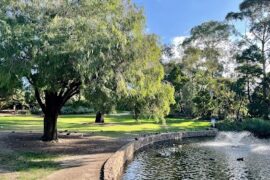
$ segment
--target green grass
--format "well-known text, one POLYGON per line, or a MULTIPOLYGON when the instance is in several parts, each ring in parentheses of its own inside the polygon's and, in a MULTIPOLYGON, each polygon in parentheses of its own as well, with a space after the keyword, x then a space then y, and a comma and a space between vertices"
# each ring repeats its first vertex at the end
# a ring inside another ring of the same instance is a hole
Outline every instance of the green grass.
POLYGON ((0 164, 2 169, 4 169, 9 172, 16 172, 15 174, 11 175, 10 174, 2 175, 2 177, 0 173, 0 179, 4 179, 2 180, 9 179, 17 179, 24 180, 35 179, 39 179, 48 175, 56 170, 57 170, 59 165, 53 160, 57 157, 55 156, 42 153, 26 152, 12 152, 0 151, 0 164))
MULTIPOLYGON (((105 117, 105 124, 102 125, 94 123, 95 117, 94 115, 66 115, 64 116, 60 116, 58 120, 58 130, 61 131, 67 130, 72 132, 73 131, 87 133, 93 133, 97 135, 107 136, 114 137, 119 137, 129 135, 134 136, 143 133, 165 132, 189 130, 198 130, 205 129, 209 126, 209 122, 189 119, 182 119, 168 118, 166 126, 159 124, 152 120, 147 119, 143 119, 137 122, 128 115, 109 115, 105 117)), ((43 125, 42 117, 34 116, 10 116, 8 117, 0 117, 0 131, 42 131, 43 125)))

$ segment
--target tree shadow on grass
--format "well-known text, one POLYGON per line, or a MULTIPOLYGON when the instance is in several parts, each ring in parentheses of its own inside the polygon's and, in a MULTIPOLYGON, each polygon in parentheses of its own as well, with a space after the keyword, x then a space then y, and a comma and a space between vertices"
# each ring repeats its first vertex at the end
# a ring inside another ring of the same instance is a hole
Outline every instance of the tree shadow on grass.
POLYGON ((1 168, 10 172, 14 172, 14 171, 18 172, 38 169, 57 170, 60 164, 52 160, 58 156, 36 152, 1 152, 0 150, 0 158, 1 168))
POLYGON ((112 152, 120 146, 121 146, 129 140, 120 140, 116 138, 102 137, 93 136, 86 134, 83 136, 80 135, 80 133, 71 133, 71 135, 59 134, 59 142, 42 142, 40 139, 43 133, 6 133, 6 136, 1 138, 0 140, 6 144, 10 150, 17 152, 43 153, 48 154, 53 156, 74 155, 83 155, 92 154, 98 152, 94 149, 99 149, 99 152, 104 153, 108 153, 112 152))
POLYGON ((31 173, 31 172, 36 170, 47 171, 53 171, 68 168, 74 167, 78 167, 82 166, 91 161, 95 161, 95 159, 91 159, 78 158, 77 156, 84 155, 99 154, 108 153, 112 153, 128 142, 126 141, 118 141, 113 139, 109 139, 101 138, 100 139, 87 137, 83 137, 73 135, 67 136, 60 135, 60 142, 44 142, 40 141, 41 133, 6 133, 1 137, 0 141, 6 145, 1 147, 0 148, 0 180, 1 178, 1 174, 7 172, 27 172, 31 173), (62 160, 62 158, 68 156, 72 160, 62 160))

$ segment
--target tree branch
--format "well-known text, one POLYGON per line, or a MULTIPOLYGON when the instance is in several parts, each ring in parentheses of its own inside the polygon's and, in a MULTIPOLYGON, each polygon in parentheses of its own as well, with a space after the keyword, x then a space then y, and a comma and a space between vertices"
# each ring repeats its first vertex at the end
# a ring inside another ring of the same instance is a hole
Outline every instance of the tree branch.
POLYGON ((46 109, 46 107, 44 103, 42 102, 38 88, 35 88, 34 91, 35 91, 35 95, 36 99, 42 110, 45 115, 46 109))
POLYGON ((72 97, 77 94, 79 94, 80 90, 79 89, 75 91, 68 96, 64 99, 63 100, 62 105, 63 105, 72 97))
POLYGON ((74 82, 70 84, 69 89, 68 87, 65 93, 62 92, 62 89, 61 92, 62 104, 63 105, 73 96, 79 93, 80 92, 79 89, 80 91, 81 82, 74 82))

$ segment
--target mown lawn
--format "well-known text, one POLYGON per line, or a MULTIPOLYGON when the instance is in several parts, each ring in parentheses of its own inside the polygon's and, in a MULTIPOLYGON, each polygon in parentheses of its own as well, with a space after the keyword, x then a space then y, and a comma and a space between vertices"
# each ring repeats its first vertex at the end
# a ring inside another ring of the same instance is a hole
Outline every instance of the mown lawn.
MULTIPOLYGON (((165 126, 152 120, 146 119, 142 119, 137 122, 129 115, 107 115, 105 118, 105 124, 100 125, 94 123, 95 117, 94 115, 65 115, 59 117, 58 122, 58 131, 63 131, 67 130, 71 132, 75 132, 92 133, 98 135, 108 136, 113 137, 120 137, 128 135, 133 136, 138 135, 144 133, 167 132, 178 131, 184 131, 188 130, 193 131, 205 129, 209 127, 209 122, 205 121, 201 121, 189 119, 185 119, 167 118, 167 123, 165 126)), ((41 132, 43 129, 43 118, 38 116, 8 116, 4 117, 0 117, 0 131, 6 131, 25 132, 30 131, 37 132, 35 131, 41 132)))

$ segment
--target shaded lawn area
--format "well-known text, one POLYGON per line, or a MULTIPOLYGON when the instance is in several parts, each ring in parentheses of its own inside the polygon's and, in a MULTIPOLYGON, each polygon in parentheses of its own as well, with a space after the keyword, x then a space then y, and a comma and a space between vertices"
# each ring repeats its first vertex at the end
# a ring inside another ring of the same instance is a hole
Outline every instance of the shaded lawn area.
MULTIPOLYGON (((126 137, 127 135, 134 136, 146 133, 166 132, 183 131, 187 130, 192 131, 202 130, 208 128, 210 125, 210 123, 206 121, 201 121, 189 119, 185 119, 167 118, 167 124, 166 126, 159 124, 152 120, 146 119, 142 119, 137 122, 129 115, 107 115, 105 118, 105 124, 94 124, 95 119, 95 115, 64 115, 59 117, 58 122, 58 131, 80 132, 85 133, 92 133, 95 135, 107 136, 112 137, 126 137)), ((0 117, 0 131, 11 131, 20 132, 35 131, 42 132, 43 128, 43 118, 38 116, 8 116, 4 117, 0 117)))
POLYGON ((0 168, 2 169, 6 169, 4 170, 11 173, 1 175, 1 171, 0 174, 0 179, 6 180, 13 179, 19 179, 23 180, 32 179, 40 179, 44 177, 45 177, 58 169, 59 165, 58 163, 53 160, 58 156, 36 152, 10 152, 0 151, 0 164, 1 162, 0 168), (12 173, 12 172, 16 172, 17 173, 12 173))

